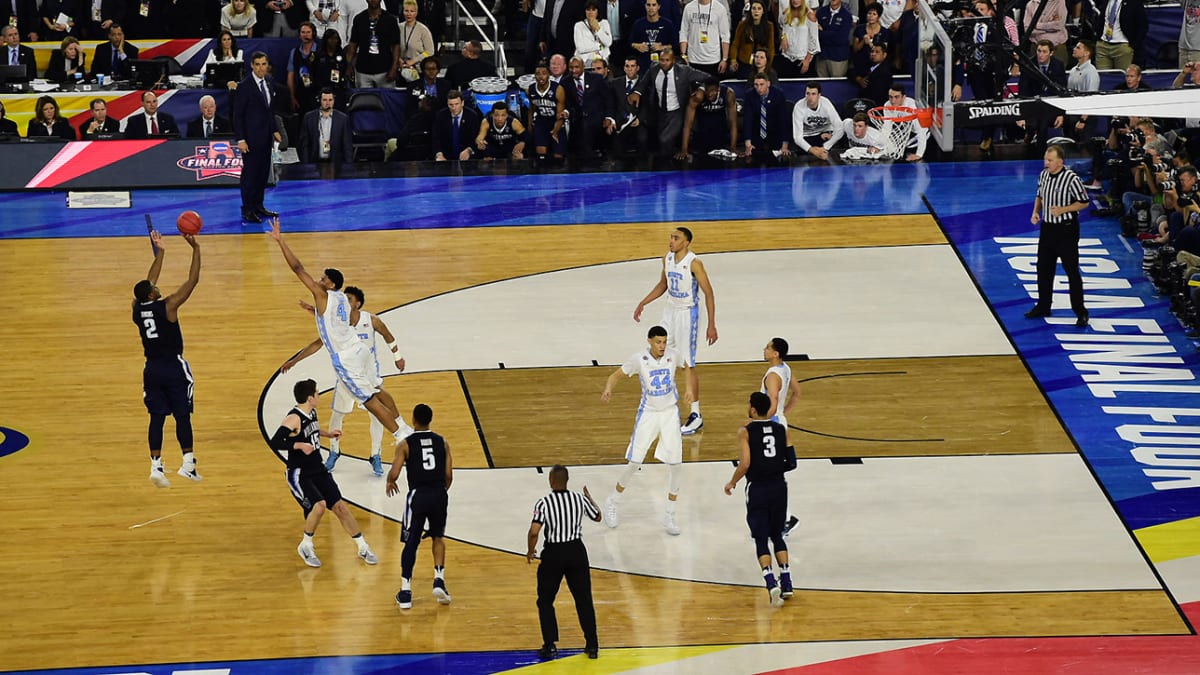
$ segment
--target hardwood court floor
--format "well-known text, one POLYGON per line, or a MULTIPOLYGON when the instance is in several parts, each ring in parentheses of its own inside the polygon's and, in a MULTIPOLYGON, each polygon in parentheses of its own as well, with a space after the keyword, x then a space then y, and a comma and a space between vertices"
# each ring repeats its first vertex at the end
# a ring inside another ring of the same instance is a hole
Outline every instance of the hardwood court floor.
MULTIPOLYGON (((265 235, 201 236, 204 263, 200 286, 179 315, 196 380, 196 445, 203 482, 195 485, 175 476, 171 490, 154 490, 146 480, 145 413, 139 397, 141 356, 129 316, 130 290, 151 262, 145 239, 0 240, 0 259, 10 292, 0 298, 0 341, 7 350, 0 371, 0 424, 28 433, 31 447, 0 460, 5 574, 0 576, 0 596, 8 600, 0 669, 14 669, 315 656, 534 648, 538 642, 532 570, 519 556, 450 541, 448 578, 455 604, 441 609, 422 593, 412 611, 401 616, 390 599, 399 585, 400 529, 394 522, 354 509, 382 563, 364 568, 332 518, 324 522, 316 541, 326 567, 308 570, 292 552, 301 532, 299 513, 283 486, 282 467, 266 448, 255 415, 261 390, 285 358, 313 339, 312 325, 295 305, 306 294, 265 235)), ((770 612, 759 594, 745 589, 598 571, 594 576, 602 643, 607 647, 946 636, 1180 634, 1188 629, 1163 591, 997 594, 864 593, 815 591, 800 593, 788 612, 770 612)), ((553 269, 660 256, 670 227, 659 222, 615 225, 298 234, 287 239, 310 270, 337 265, 367 291, 368 308, 387 308, 452 290, 553 269)), ((964 452, 969 443, 986 440, 989 452, 1066 452, 1068 443, 1011 357, 902 363, 816 363, 797 366, 805 373, 905 369, 920 384, 892 386, 882 377, 871 394, 827 379, 808 382, 805 395, 830 399, 821 414, 801 414, 802 424, 827 433, 892 438, 939 436, 948 439, 924 452, 964 452), (980 371, 998 382, 987 398, 957 410, 952 401, 980 371), (890 414, 894 427, 856 420, 850 398, 865 395, 890 414)), ((692 222, 700 252, 841 246, 829 233, 853 229, 855 246, 941 244, 945 241, 929 216, 899 216, 865 222, 854 219, 692 222)), ((543 449, 517 449, 497 373, 472 373, 472 394, 491 399, 484 413, 505 463, 549 461, 543 449)), ((448 374, 425 375, 401 386, 428 387, 444 416, 437 423, 461 435, 464 465, 484 465, 480 447, 471 445, 469 421, 448 374)), ((166 292, 183 281, 189 249, 172 236, 160 284, 166 292)), ((613 461, 612 444, 628 430, 627 409, 616 428, 596 432, 592 458, 613 461)), ((843 449, 835 439, 813 439, 818 455, 887 453, 879 447, 843 449)), ((560 613, 564 646, 580 642, 567 604, 560 613)), ((179 466, 170 421, 163 453, 171 470, 179 466)), ((422 550, 415 587, 428 585, 429 553, 422 550)), ((582 398, 598 396, 596 384, 579 371, 582 398)), ((762 367, 735 363, 738 378, 762 367)), ((733 425, 735 415, 718 415, 714 424, 733 425)), ((364 428, 361 412, 346 424, 364 428)))

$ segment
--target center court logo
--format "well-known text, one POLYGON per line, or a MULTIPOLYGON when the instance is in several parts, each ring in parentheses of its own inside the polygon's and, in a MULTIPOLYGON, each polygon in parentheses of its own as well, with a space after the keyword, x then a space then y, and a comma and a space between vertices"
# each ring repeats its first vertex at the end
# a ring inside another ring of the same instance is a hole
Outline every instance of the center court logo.
POLYGON ((242 165, 242 160, 240 152, 234 144, 227 140, 209 141, 206 145, 195 146, 194 154, 178 159, 177 166, 182 169, 195 172, 197 181, 224 176, 240 177, 242 165))

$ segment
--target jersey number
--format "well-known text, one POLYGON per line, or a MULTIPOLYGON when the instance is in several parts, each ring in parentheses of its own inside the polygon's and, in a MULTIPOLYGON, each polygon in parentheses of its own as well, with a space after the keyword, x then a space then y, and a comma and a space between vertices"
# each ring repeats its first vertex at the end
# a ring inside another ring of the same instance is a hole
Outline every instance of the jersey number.
POLYGON ((776 438, 771 434, 769 433, 763 436, 763 442, 764 446, 763 453, 764 457, 770 458, 776 456, 776 438))
POLYGON ((429 447, 422 447, 422 465, 425 470, 434 470, 436 467, 436 458, 433 453, 433 449, 429 447))
POLYGON ((145 337, 149 339, 154 339, 158 337, 157 326, 154 318, 145 318, 143 322, 145 329, 145 337))

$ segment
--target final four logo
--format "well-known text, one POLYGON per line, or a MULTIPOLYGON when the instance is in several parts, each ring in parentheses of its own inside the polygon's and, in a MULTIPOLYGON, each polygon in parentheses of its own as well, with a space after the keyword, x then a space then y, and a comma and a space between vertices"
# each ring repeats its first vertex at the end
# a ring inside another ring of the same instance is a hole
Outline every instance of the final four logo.
POLYGON ((195 154, 178 159, 177 165, 182 169, 195 172, 197 181, 223 176, 240 177, 242 166, 242 160, 240 152, 234 144, 227 140, 209 141, 206 145, 195 146, 195 154))

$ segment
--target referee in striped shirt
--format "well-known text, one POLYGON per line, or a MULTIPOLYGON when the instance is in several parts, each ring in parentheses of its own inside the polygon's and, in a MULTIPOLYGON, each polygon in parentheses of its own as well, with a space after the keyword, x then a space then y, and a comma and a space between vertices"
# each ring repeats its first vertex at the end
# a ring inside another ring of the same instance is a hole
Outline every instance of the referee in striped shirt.
POLYGON ((590 659, 598 658, 597 628, 591 592, 590 568, 586 549, 583 543, 581 521, 585 513, 592 521, 600 522, 600 510, 584 486, 582 494, 567 490, 568 469, 561 465, 555 465, 549 472, 550 493, 536 502, 528 535, 527 563, 533 561, 539 533, 545 530, 545 542, 537 572, 537 604, 543 643, 537 654, 541 660, 548 660, 557 656, 558 627, 554 606, 554 601, 564 576, 575 603, 585 642, 585 652, 590 659))
POLYGON ((1083 288, 1079 264, 1080 224, 1077 213, 1087 207, 1089 201, 1082 181, 1072 170, 1064 166, 1064 154, 1060 146, 1050 145, 1044 155, 1044 169, 1039 176, 1036 199, 1030 222, 1040 226, 1036 263, 1038 290, 1038 300, 1034 307, 1024 314, 1026 318, 1048 317, 1051 313, 1054 280, 1057 264, 1060 259, 1068 280, 1070 303, 1077 318, 1075 326, 1082 327, 1088 326, 1088 313, 1084 305, 1083 288))

